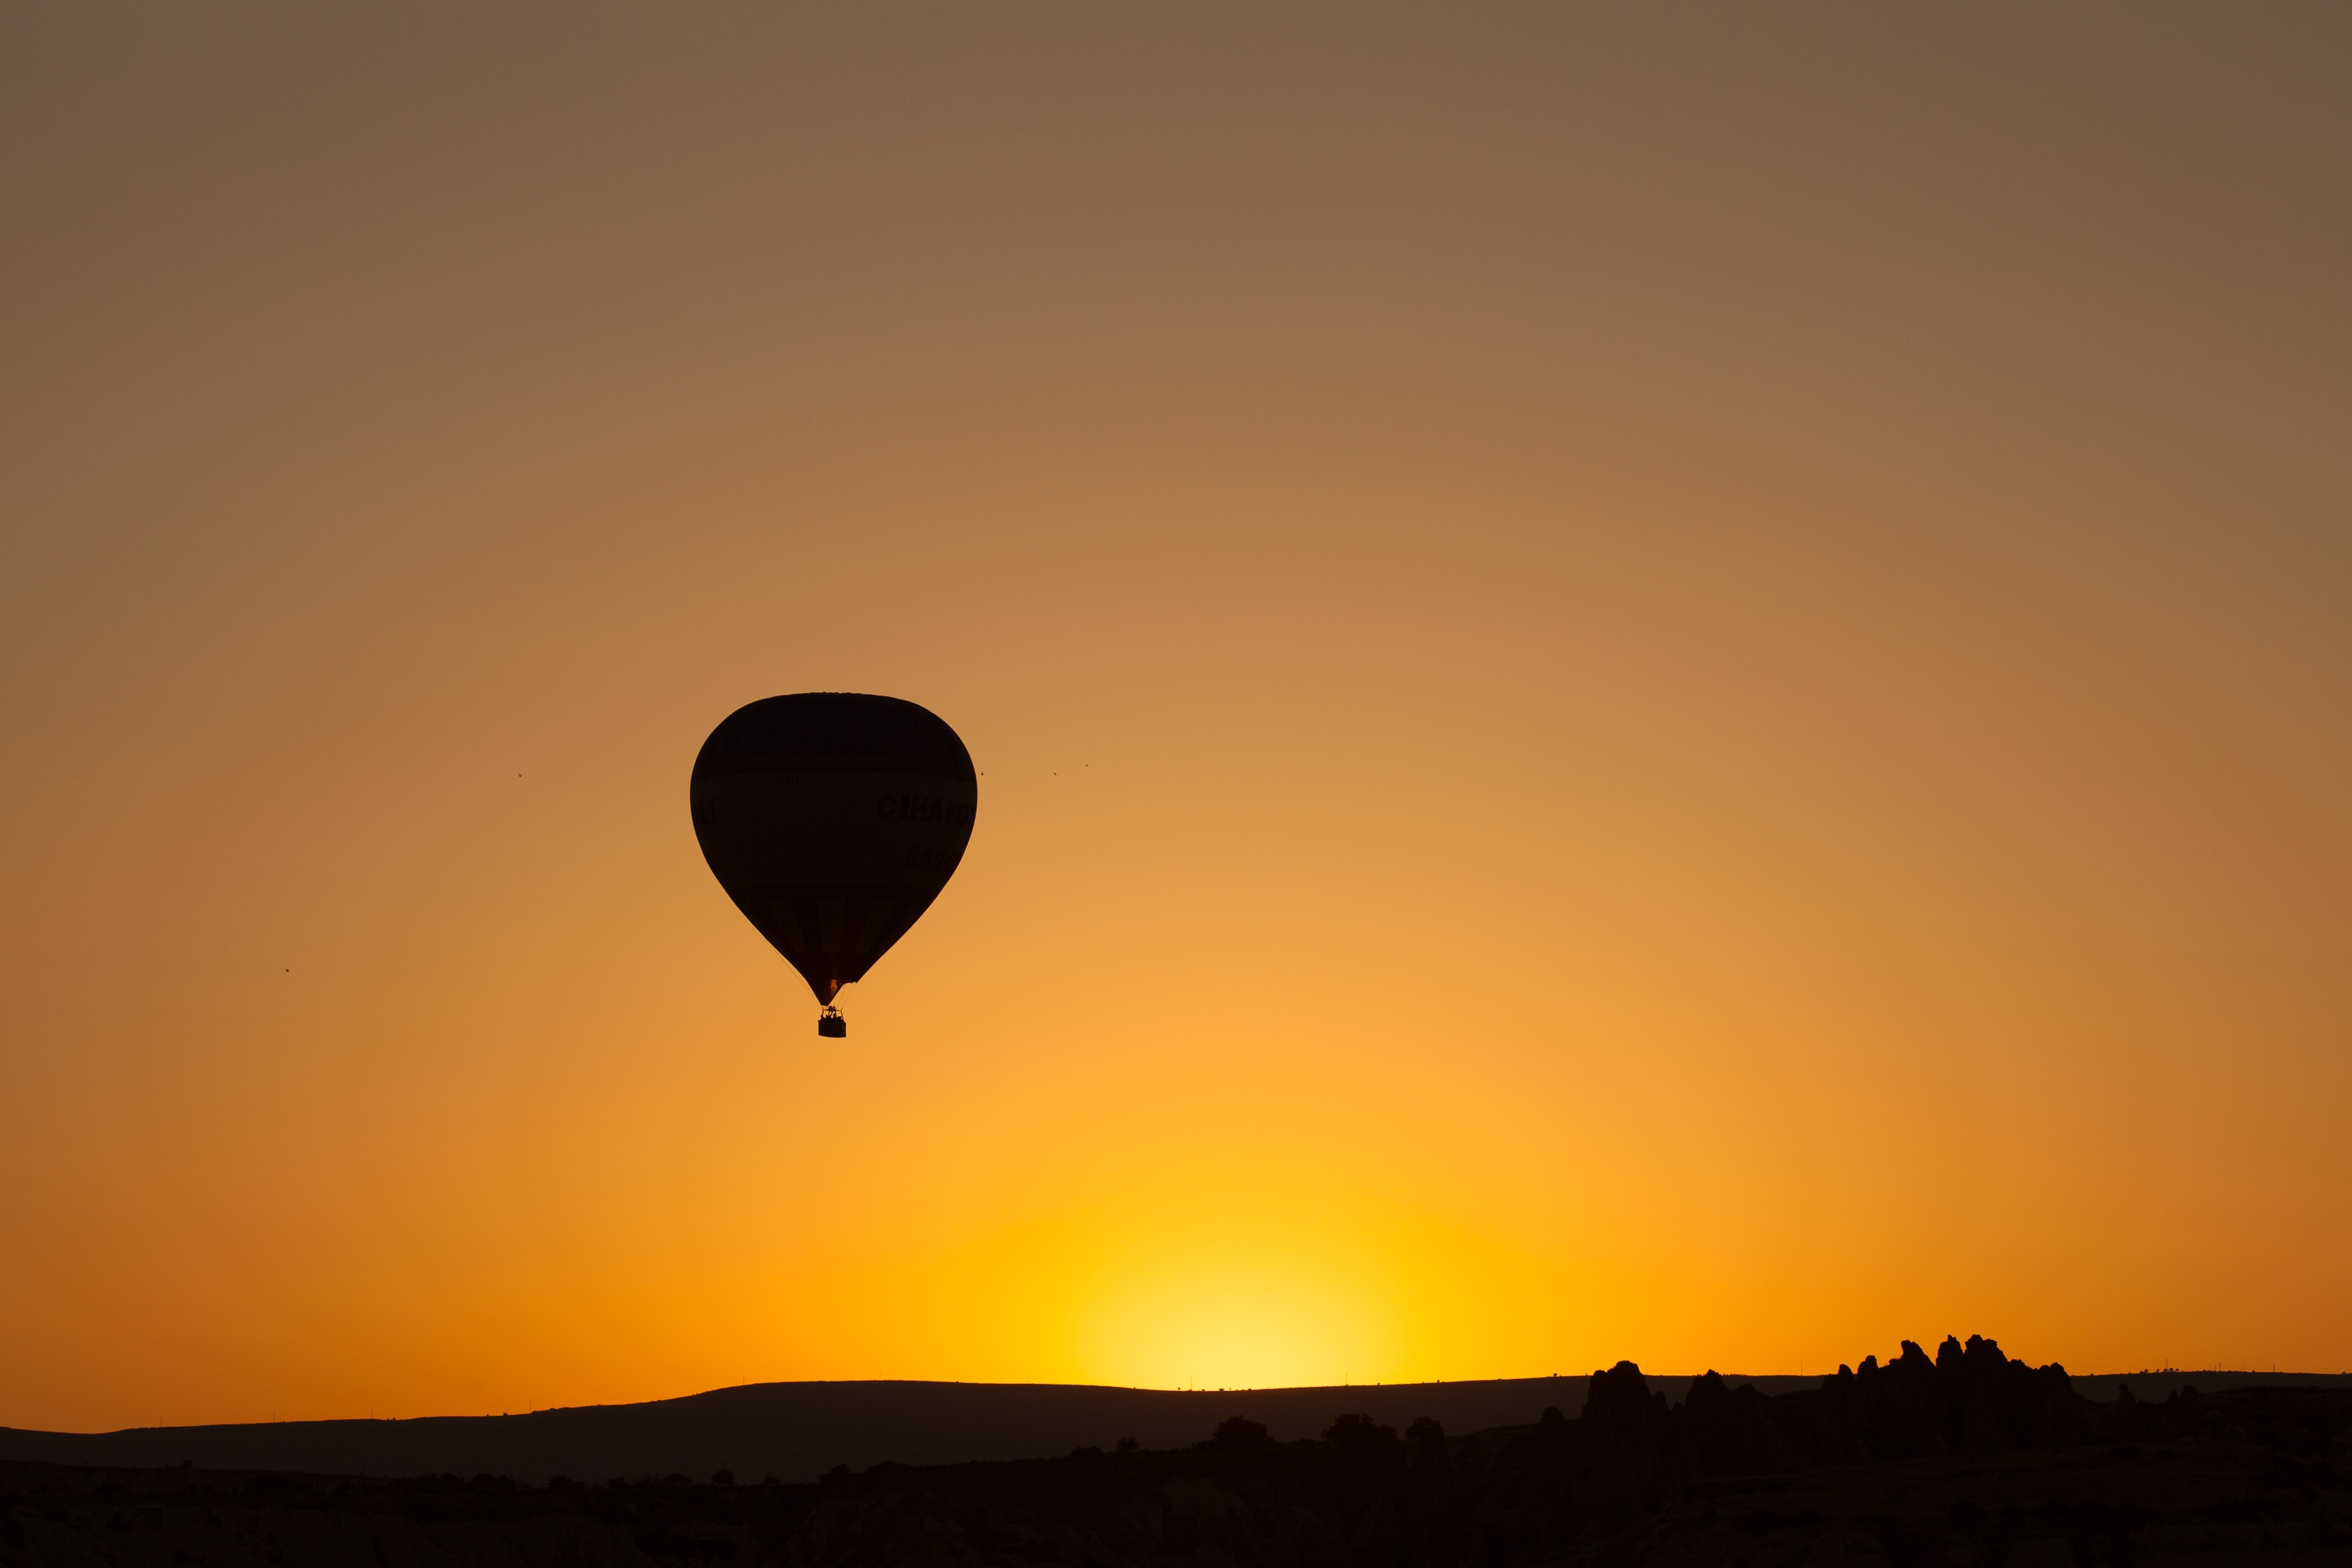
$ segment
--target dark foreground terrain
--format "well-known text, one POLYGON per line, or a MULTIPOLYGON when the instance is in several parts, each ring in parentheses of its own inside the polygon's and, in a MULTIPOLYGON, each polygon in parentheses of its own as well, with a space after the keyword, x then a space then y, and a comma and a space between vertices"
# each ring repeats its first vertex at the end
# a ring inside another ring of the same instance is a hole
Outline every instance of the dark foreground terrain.
POLYGON ((1452 1436, 1428 1419, 1399 1431, 1368 1416, 1336 1420, 1322 1438, 1279 1443, 1241 1409, 1203 1443, 1180 1449, 1084 1450, 1058 1459, 915 1468, 883 1463, 803 1486, 675 1476, 520 1487, 496 1476, 391 1481, 177 1468, 142 1470, 0 1464, 0 1568, 26 1564, 434 1564, 774 1563, 785 1568, 1066 1564, 1070 1568, 1496 1568, 1549 1563, 1932 1563, 1943 1568, 2106 1563, 2352 1563, 2352 1395, 2330 1389, 2255 1388, 2098 1404, 2074 1394, 2063 1371, 2009 1362, 1990 1341, 1974 1340, 1823 1378, 1816 1388, 1774 1396, 1705 1377, 1674 1407, 1629 1364, 1592 1376, 1581 1415, 1452 1436))

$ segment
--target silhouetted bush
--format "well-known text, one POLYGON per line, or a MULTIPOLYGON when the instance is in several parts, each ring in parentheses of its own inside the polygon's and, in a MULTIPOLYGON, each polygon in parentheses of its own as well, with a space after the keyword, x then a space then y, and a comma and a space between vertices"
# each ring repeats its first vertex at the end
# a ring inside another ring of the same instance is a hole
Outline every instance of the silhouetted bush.
POLYGON ((1347 1444, 1356 1444, 1394 1441, 1397 1436, 1394 1428, 1381 1424, 1370 1415, 1361 1414, 1343 1414, 1336 1418, 1322 1435, 1324 1441, 1347 1444))
POLYGON ((733 1488, 736 1483, 734 1476, 730 1469, 722 1468, 714 1472, 711 1478, 711 1483, 714 1487, 724 1488, 733 1488))

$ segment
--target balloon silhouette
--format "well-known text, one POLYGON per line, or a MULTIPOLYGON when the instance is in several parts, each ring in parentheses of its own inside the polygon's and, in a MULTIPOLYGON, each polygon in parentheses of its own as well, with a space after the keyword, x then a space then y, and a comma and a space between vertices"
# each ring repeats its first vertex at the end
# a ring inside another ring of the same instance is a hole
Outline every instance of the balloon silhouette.
POLYGON ((861 979, 936 899, 961 858, 971 833, 976 805, 976 775, 969 752, 949 724, 916 703, 887 697, 843 693, 808 693, 769 698, 740 708, 713 731, 696 759, 690 784, 691 819, 709 868, 739 910, 805 979, 824 1010, 818 1033, 838 1038, 847 1030, 833 1003, 843 986, 861 979))

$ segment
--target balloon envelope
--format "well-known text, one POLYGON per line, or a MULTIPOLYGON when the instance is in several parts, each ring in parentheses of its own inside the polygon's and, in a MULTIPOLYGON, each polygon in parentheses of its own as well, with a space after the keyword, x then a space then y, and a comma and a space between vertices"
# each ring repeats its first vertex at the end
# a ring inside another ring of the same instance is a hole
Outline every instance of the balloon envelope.
POLYGON ((690 795, 694 827, 710 869, 740 910, 805 979, 821 1003, 830 1004, 843 985, 858 981, 929 906, 959 864, 971 836, 976 805, 976 775, 969 752, 950 727, 920 705, 884 696, 806 692, 756 700, 726 718, 706 741, 693 768, 690 795))

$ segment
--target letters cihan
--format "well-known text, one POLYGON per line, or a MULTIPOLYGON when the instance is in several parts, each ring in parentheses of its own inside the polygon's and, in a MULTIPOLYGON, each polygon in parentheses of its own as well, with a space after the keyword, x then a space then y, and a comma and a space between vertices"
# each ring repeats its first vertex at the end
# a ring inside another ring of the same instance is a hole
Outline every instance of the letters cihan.
POLYGON ((970 805, 942 798, 906 795, 884 795, 877 798, 877 815, 886 818, 921 822, 938 822, 953 826, 969 826, 973 810, 970 805))

